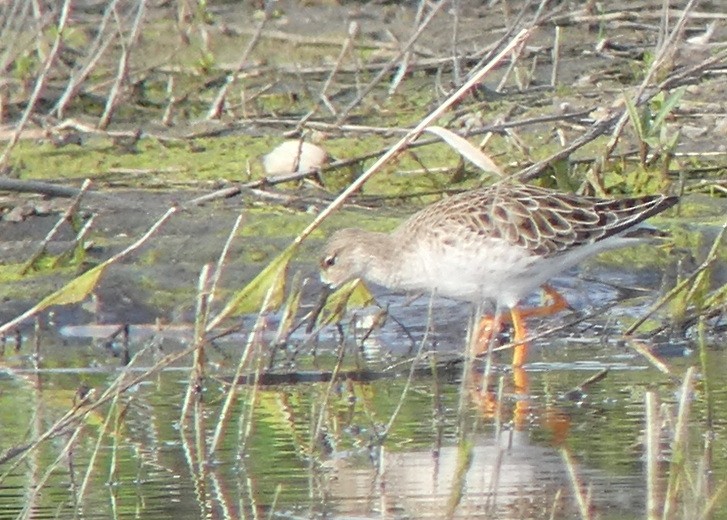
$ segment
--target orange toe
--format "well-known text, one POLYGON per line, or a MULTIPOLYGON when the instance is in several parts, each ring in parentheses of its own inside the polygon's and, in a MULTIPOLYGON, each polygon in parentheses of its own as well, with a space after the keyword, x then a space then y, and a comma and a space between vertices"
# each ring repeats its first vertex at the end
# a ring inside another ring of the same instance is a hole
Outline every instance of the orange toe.
POLYGON ((512 367, 521 367, 527 359, 528 346, 527 342, 528 334, 525 319, 532 317, 545 317, 569 308, 568 304, 564 297, 550 285, 544 284, 542 288, 549 303, 536 307, 523 309, 517 306, 511 308, 509 314, 494 316, 487 315, 482 317, 478 326, 477 339, 472 349, 472 356, 479 356, 487 352, 491 343, 496 335, 502 332, 503 326, 507 323, 512 323, 514 330, 514 336, 513 340, 515 344, 512 363, 512 367))
POLYGON ((488 315, 483 315, 480 320, 477 331, 477 338, 472 349, 472 356, 477 357, 482 355, 488 352, 491 343, 497 335, 501 333, 504 325, 501 319, 488 315))

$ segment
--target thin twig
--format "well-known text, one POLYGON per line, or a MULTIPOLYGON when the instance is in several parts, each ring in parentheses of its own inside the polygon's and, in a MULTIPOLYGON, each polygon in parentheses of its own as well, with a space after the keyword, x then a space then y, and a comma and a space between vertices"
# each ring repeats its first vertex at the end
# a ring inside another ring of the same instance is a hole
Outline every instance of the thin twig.
POLYGON ((116 33, 112 36, 106 33, 106 28, 119 0, 112 0, 105 9, 104 14, 100 22, 95 29, 97 33, 96 37, 89 48, 87 63, 77 73, 72 75, 63 93, 59 98, 55 106, 51 109, 50 113, 54 113, 60 118, 64 117, 66 107, 73 99, 79 91, 83 83, 88 77, 98 63, 105 52, 115 41, 116 33))
MULTIPOLYGON (((689 0, 689 1, 675 27, 672 31, 669 37, 657 51, 653 61, 643 80, 633 96, 634 104, 637 105, 645 101, 644 94, 648 86, 663 64, 667 56, 667 52, 672 52, 672 49, 678 37, 682 34, 689 14, 698 0, 689 0)), ((626 125, 629 119, 629 111, 624 109, 616 124, 610 140, 606 147, 602 157, 604 162, 611 154, 615 148, 626 125)))
MULTIPOLYGON (((117 73, 114 83, 110 90, 104 111, 99 121, 98 126, 102 130, 107 128, 110 123, 116 108, 120 102, 121 88, 128 79, 128 73, 130 54, 139 37, 143 18, 144 17, 146 0, 139 0, 136 16, 132 26, 130 34, 127 41, 124 41, 119 21, 118 33, 119 32, 122 49, 122 54, 118 64, 117 73)), ((116 15, 115 8, 113 13, 116 15)))
POLYGON ((36 80, 35 86, 21 118, 16 127, 14 132, 0 157, 0 167, 5 166, 12 150, 18 142, 19 138, 25 127, 45 86, 47 79, 63 41, 64 33, 66 25, 70 12, 72 0, 65 0, 61 9, 60 18, 56 30, 57 32, 51 49, 36 80))
POLYGON ((348 116, 348 115, 373 89, 396 65, 409 50, 424 32, 426 28, 442 8, 449 3, 450 0, 440 0, 431 10, 418 29, 411 37, 395 57, 390 60, 362 90, 350 104, 341 112, 336 120, 336 124, 341 124, 348 116))
POLYGON ((265 15, 258 25, 252 37, 244 51, 235 69, 228 74, 224 84, 219 91, 207 114, 207 119, 217 119, 221 117, 225 102, 227 98, 229 90, 234 84, 237 79, 239 73, 243 70, 249 59, 250 55, 260 39, 264 28, 268 19, 265 15))
POLYGON ((21 275, 25 275, 33 266, 39 257, 43 255, 49 242, 54 238, 64 223, 71 223, 72 218, 78 209, 83 196, 92 183, 87 179, 82 186, 75 198, 65 211, 62 216, 39 244, 36 250, 24 264, 20 271, 21 275))
POLYGON ((443 103, 427 116, 384 154, 365 172, 352 183, 311 222, 296 238, 294 242, 298 245, 353 193, 359 189, 363 184, 387 162, 418 138, 425 128, 442 116, 445 112, 474 86, 480 82, 488 74, 511 52, 530 36, 532 29, 530 30, 523 30, 489 63, 473 76, 443 103))

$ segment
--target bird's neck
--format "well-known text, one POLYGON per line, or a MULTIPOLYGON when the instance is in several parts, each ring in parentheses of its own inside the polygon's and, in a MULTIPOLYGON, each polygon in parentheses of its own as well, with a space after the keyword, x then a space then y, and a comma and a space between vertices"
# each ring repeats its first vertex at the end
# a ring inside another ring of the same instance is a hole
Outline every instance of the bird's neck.
POLYGON ((375 232, 368 232, 365 240, 360 243, 362 257, 365 258, 362 277, 374 283, 394 289, 401 288, 401 273, 405 260, 402 249, 402 242, 396 233, 391 234, 375 232))

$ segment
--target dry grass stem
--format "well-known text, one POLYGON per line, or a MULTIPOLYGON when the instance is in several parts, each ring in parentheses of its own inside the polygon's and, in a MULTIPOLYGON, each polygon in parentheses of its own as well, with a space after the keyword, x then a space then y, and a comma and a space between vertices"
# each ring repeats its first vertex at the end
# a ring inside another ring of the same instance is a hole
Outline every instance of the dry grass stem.
MULTIPOLYGON (((233 225, 221 251, 214 270, 212 282, 209 291, 208 312, 210 304, 214 303, 220 279, 224 270, 224 266, 228 259, 230 248, 234 239, 238 234, 243 218, 243 214, 237 215, 237 217, 233 225)), ((205 317, 205 322, 209 319, 209 315, 205 317)))
POLYGON ((35 251, 25 263, 21 270, 21 274, 24 275, 34 266, 36 262, 46 251, 48 245, 56 236, 63 224, 71 224, 74 216, 78 210, 82 198, 89 188, 91 184, 90 180, 86 179, 77 195, 53 227, 47 234, 45 238, 41 241, 35 251))
POLYGON ((551 52, 552 60, 552 68, 550 85, 554 88, 558 85, 558 70, 560 63, 560 49, 562 30, 562 26, 556 26, 554 32, 554 39, 553 48, 551 52))
POLYGON ((451 106, 484 78, 503 59, 515 48, 519 46, 531 33, 531 31, 523 30, 496 56, 444 102, 426 117, 393 146, 351 184, 312 221, 295 239, 295 243, 300 243, 314 230, 354 192, 358 190, 365 182, 385 164, 417 138, 429 126, 446 112, 451 106))
POLYGON ((114 10, 122 53, 118 63, 116 78, 110 90, 104 110, 98 123, 98 128, 104 130, 107 128, 116 109, 121 102, 122 87, 129 79, 129 65, 130 53, 136 44, 140 34, 145 12, 146 0, 138 0, 137 12, 127 40, 125 42, 123 35, 120 21, 117 14, 114 10))
POLYGON ((720 247, 723 239, 727 233, 727 220, 714 240, 711 248, 704 261, 686 278, 678 284, 660 299, 650 306, 646 313, 632 324, 624 333, 625 337, 631 335, 647 320, 666 304, 689 287, 690 293, 693 287, 698 286, 705 274, 720 257, 720 247))
POLYGON ((577 505, 581 520, 591 520, 590 505, 587 495, 583 491, 583 484, 580 480, 575 463, 568 449, 564 448, 561 451, 561 455, 568 473, 572 491, 577 505))
POLYGON ((363 100, 401 60, 424 32, 426 28, 435 17, 440 10, 450 2, 450 0, 441 0, 433 6, 427 16, 418 27, 416 31, 404 45, 394 58, 392 58, 358 94, 353 101, 341 111, 336 120, 336 124, 341 124, 346 120, 351 111, 355 109, 363 100))
POLYGON ((60 15, 56 30, 56 35, 51 49, 48 55, 44 57, 44 62, 40 73, 36 79, 34 88, 21 117, 15 127, 15 129, 3 152, 0 156, 0 168, 6 166, 11 152, 17 143, 19 138, 35 109, 36 104, 44 88, 55 61, 58 53, 61 48, 64 32, 71 8, 72 0, 64 0, 63 4, 60 11, 60 15))
POLYGON ((207 119, 220 119, 230 90, 235 83, 239 74, 242 72, 249 59, 250 55, 260 40, 264 28, 268 19, 265 15, 258 24, 254 33, 247 46, 243 52, 236 69, 228 73, 227 77, 223 85, 218 92, 211 106, 208 111, 207 119))
POLYGON ((646 412, 644 437, 646 469, 646 487, 647 509, 646 513, 648 520, 657 520, 659 517, 659 505, 662 496, 659 484, 658 471, 659 458, 660 450, 659 446, 660 438, 660 423, 658 410, 659 408, 655 392, 648 391, 645 396, 645 408, 646 412))

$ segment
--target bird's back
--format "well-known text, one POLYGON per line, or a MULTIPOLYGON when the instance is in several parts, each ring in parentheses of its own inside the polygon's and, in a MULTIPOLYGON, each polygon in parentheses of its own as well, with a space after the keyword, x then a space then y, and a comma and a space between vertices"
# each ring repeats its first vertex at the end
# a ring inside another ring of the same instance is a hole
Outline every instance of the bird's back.
POLYGON ((432 235, 439 240, 455 240, 466 237, 469 241, 500 239, 540 257, 554 256, 572 249, 607 239, 628 230, 646 219, 671 207, 678 201, 678 197, 657 195, 620 199, 605 199, 568 194, 534 186, 501 184, 454 195, 429 206, 412 216, 396 230, 401 237, 432 235))

